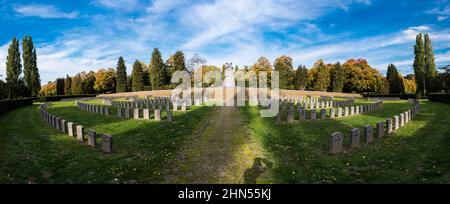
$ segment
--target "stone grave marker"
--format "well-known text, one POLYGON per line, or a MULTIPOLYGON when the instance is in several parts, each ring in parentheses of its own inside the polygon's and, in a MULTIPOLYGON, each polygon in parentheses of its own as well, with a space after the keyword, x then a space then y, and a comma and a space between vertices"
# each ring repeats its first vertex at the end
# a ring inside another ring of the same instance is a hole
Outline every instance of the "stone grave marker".
POLYGON ((366 125, 364 129, 365 129, 365 134, 366 144, 372 143, 373 141, 373 129, 371 125, 366 125))
POLYGON ((340 132, 336 132, 332 134, 331 133, 330 140, 330 148, 329 150, 331 154, 335 154, 342 153, 343 151, 343 140, 344 138, 342 133, 340 132))
POLYGON ((350 149, 360 148, 360 132, 359 128, 353 128, 352 130, 351 128, 350 135, 350 149))
POLYGON ((377 138, 380 139, 383 137, 384 137, 384 132, 385 134, 384 129, 384 122, 378 122, 377 125, 377 138))
POLYGON ((320 112, 321 118, 320 117, 321 120, 326 119, 326 111, 328 110, 324 109, 321 109, 321 114, 320 112))
POLYGON ((393 132, 393 127, 392 120, 393 119, 389 118, 387 119, 386 120, 387 133, 388 135, 393 132))
POLYGON ((97 141, 96 143, 97 138, 96 131, 91 129, 88 129, 88 145, 94 147, 96 147, 97 141))
POLYGON ((68 135, 74 137, 75 135, 75 130, 76 132, 75 128, 74 123, 70 122, 66 123, 68 124, 68 135))
POLYGON ((77 130, 77 138, 78 140, 83 142, 84 140, 84 127, 80 125, 78 125, 76 126, 77 130))
POLYGON ((159 109, 155 109, 154 112, 154 116, 156 121, 160 121, 161 119, 161 110, 159 109))
POLYGON ((399 129, 399 116, 394 116, 394 120, 393 129, 395 130, 399 129))
POLYGON ((111 153, 112 151, 112 136, 107 134, 106 134, 102 136, 102 148, 105 153, 111 153))
POLYGON ((310 120, 311 119, 312 120, 316 120, 317 118, 317 113, 316 109, 312 109, 311 112, 310 120))

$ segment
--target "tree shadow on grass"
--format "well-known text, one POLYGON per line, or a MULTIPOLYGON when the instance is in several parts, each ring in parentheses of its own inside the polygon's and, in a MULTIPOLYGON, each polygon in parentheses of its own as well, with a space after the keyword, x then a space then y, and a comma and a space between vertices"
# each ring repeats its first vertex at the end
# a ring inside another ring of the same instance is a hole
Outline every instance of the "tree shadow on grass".
POLYGON ((258 177, 260 177, 265 172, 267 168, 272 168, 273 165, 272 164, 269 160, 262 158, 259 157, 254 159, 252 167, 248 169, 244 172, 244 183, 247 184, 256 184, 257 182, 258 177))

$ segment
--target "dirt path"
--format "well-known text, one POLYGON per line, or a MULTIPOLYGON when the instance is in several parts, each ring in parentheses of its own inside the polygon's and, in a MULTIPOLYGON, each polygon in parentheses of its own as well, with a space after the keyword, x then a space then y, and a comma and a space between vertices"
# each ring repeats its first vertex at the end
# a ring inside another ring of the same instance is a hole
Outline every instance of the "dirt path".
POLYGON ((165 178, 165 183, 256 183, 258 178, 264 173, 266 166, 270 166, 270 162, 267 160, 259 142, 250 135, 250 131, 240 115, 240 111, 235 107, 218 107, 213 110, 209 119, 189 143, 180 153, 176 160, 170 165, 167 176, 165 178))

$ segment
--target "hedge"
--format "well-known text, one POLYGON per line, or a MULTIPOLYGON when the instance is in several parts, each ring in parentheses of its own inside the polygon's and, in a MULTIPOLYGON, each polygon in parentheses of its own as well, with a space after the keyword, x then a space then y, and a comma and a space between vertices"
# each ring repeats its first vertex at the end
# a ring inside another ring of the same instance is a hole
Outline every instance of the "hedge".
POLYGON ((450 104, 450 94, 448 93, 432 93, 428 94, 428 99, 431 101, 445 103, 450 104))
POLYGON ((39 101, 42 102, 59 101, 63 100, 61 99, 77 98, 92 97, 96 97, 96 94, 86 94, 82 95, 61 95, 47 96, 43 96, 39 98, 39 101))
POLYGON ((371 94, 363 94, 363 97, 390 97, 394 97, 402 99, 408 99, 413 98, 411 99, 416 99, 416 94, 395 94, 385 95, 379 94, 381 95, 371 94))
POLYGON ((18 99, 6 100, 1 100, 0 103, 0 115, 2 115, 8 112, 25 106, 34 104, 33 103, 33 100, 37 99, 35 98, 26 98, 22 99, 18 99))

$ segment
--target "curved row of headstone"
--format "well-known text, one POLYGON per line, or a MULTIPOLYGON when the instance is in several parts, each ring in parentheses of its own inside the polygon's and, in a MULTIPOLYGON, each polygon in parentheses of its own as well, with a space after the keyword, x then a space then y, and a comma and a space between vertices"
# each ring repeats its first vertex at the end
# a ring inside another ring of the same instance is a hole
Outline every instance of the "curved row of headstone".
POLYGON ((338 101, 326 100, 316 101, 312 100, 307 102, 297 99, 282 99, 279 103, 285 106, 288 104, 295 104, 293 105, 298 107, 296 108, 311 109, 329 108, 336 107, 340 107, 349 106, 354 104, 354 99, 351 99, 343 101, 338 101))
MULTIPOLYGON (((161 121, 162 117, 161 113, 162 109, 152 109, 154 110, 144 108, 144 109, 137 108, 117 107, 117 116, 121 118, 132 118, 137 119, 150 120, 154 119, 156 121, 161 121), (151 113, 153 110, 153 116, 151 113)), ((173 121, 172 112, 170 109, 166 109, 166 119, 169 123, 173 121)))
POLYGON ((121 100, 115 100, 111 101, 111 105, 113 106, 131 108, 138 108, 145 109, 143 108, 150 109, 161 109, 164 107, 172 105, 168 97, 156 97, 154 98, 132 98, 129 100, 119 101, 121 100))
MULTIPOLYGON (((412 108, 405 112, 386 119, 385 121, 381 121, 376 124, 376 133, 374 139, 374 128, 370 125, 368 125, 363 128, 364 133, 365 143, 368 144, 373 143, 375 139, 379 140, 386 136, 388 136, 410 121, 418 114, 420 110, 420 105, 416 99, 412 108)), ((344 134, 341 132, 336 132, 331 134, 330 139, 330 143, 329 152, 332 154, 338 154, 344 152, 344 146, 343 148, 344 138, 344 134)), ((349 133, 349 144, 348 149, 357 149, 361 148, 361 135, 360 128, 352 128, 349 133)))
MULTIPOLYGON (((309 110, 309 114, 307 114, 307 110, 298 106, 297 110, 299 114, 298 115, 298 121, 314 120, 321 119, 319 120, 338 118, 357 115, 367 113, 372 111, 383 106, 383 102, 379 100, 379 102, 371 104, 362 105, 354 106, 350 106, 326 109, 326 108, 321 109, 318 111, 314 109, 309 110), (319 117, 317 116, 319 112, 319 117)), ((278 114, 276 118, 276 123, 281 123, 282 119, 282 113, 287 111, 286 123, 292 123, 295 121, 295 117, 294 110, 295 112, 294 104, 290 103, 286 111, 286 106, 284 106, 280 109, 278 114)))
POLYGON ((98 105, 92 104, 88 104, 77 101, 77 107, 86 111, 90 112, 104 115, 108 116, 109 114, 109 107, 107 106, 98 105))
MULTIPOLYGON (((54 127, 58 130, 62 132, 67 134, 71 137, 76 137, 80 142, 85 143, 85 130, 83 126, 75 124, 64 119, 56 116, 50 113, 46 109, 50 103, 46 103, 41 105, 40 106, 40 114, 42 119, 48 124, 54 127)), ((112 136, 107 134, 102 135, 102 148, 104 152, 108 153, 112 153, 112 136)), ((96 147, 97 145, 97 134, 95 130, 89 129, 88 128, 87 143, 89 146, 96 147)))

